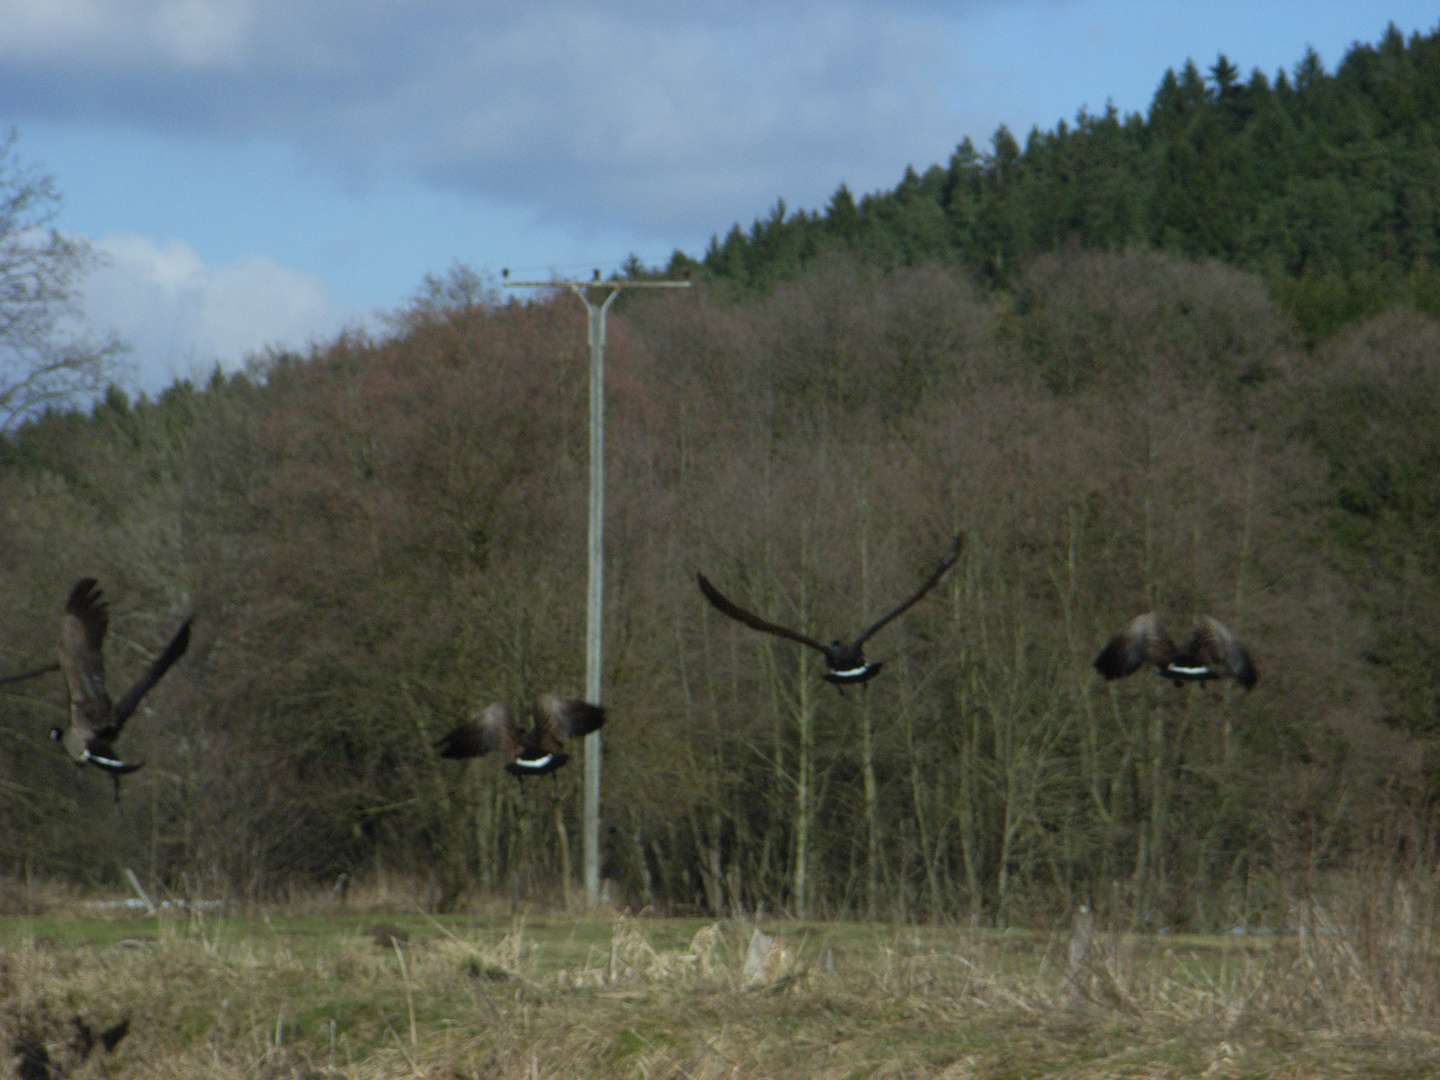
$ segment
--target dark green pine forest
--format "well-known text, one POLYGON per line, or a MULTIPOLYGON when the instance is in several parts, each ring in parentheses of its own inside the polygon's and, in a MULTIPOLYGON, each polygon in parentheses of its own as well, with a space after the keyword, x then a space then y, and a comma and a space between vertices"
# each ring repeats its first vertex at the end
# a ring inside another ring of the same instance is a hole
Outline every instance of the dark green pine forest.
MULTIPOLYGON (((666 270, 691 270, 695 289, 624 297, 610 313, 603 873, 619 906, 1043 925, 1086 901, 1127 925, 1211 930, 1282 925, 1304 895, 1401 880, 1429 903, 1440 845, 1440 164, 1440 32, 1405 40, 1393 30, 1325 73, 1312 55, 1275 79, 1217 64, 1167 73, 1146 116, 1084 116, 1018 143, 1007 133, 858 201, 842 187, 821 213, 775 211, 666 270), (1091 667, 1103 643, 1137 613, 1154 609, 1181 635, 1204 613, 1233 627, 1256 658, 1258 686, 1173 686, 1148 671, 1108 684, 1091 667), (728 621, 699 595, 697 570, 743 605, 826 641, 863 627, 924 577, 960 529, 966 553, 934 592, 870 642, 881 676, 843 695, 819 679, 819 654, 728 621)), ((569 294, 518 304, 461 267, 429 280, 375 337, 348 333, 302 354, 257 355, 242 372, 30 415, 0 438, 0 674, 53 656, 61 605, 75 578, 96 575, 111 599, 110 680, 123 688, 192 610, 195 642, 123 732, 124 752, 143 761, 116 809, 105 777, 75 770, 47 737, 67 700, 58 676, 0 688, 0 874, 113 885, 128 866, 160 894, 261 899, 328 888, 337 876, 399 885, 435 909, 519 894, 535 904, 564 904, 579 878, 579 762, 522 787, 492 760, 439 761, 430 742, 486 702, 583 689, 587 445, 585 313, 569 294)))
POLYGON ((1085 113, 1048 131, 1032 130, 1022 147, 1004 126, 984 153, 964 139, 946 164, 906 172, 896 188, 858 199, 842 184, 823 211, 787 214, 783 201, 745 232, 738 225, 709 247, 699 265, 716 278, 762 291, 827 251, 845 251, 872 265, 893 266, 935 261, 961 265, 989 288, 1007 288, 1035 255, 1067 247, 1118 250, 1137 245, 1195 258, 1214 258, 1260 275, 1304 335, 1317 336, 1401 302, 1440 316, 1440 33, 1405 38, 1392 24, 1377 45, 1355 45, 1332 75, 1310 51, 1290 73, 1244 75, 1222 55, 1203 75, 1193 62, 1166 72, 1146 114, 1085 113))

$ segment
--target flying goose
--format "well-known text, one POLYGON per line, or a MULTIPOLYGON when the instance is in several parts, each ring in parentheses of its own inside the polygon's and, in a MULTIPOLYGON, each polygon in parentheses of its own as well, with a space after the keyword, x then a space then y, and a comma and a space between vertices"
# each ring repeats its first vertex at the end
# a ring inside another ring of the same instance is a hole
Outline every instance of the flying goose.
POLYGON ((824 655, 826 668, 821 678, 838 685, 866 682, 880 672, 883 662, 866 662, 862 646, 877 632, 923 597, 957 561, 964 546, 965 534, 960 532, 955 538, 947 556, 915 593, 891 610, 858 636, 849 641, 833 640, 827 645, 798 632, 769 622, 758 616, 739 607, 727 598, 702 574, 696 574, 699 588, 712 605, 726 615, 760 631, 786 638, 818 650, 824 655))
MULTIPOLYGON (((33 1030, 25 1030, 12 1042, 12 1053, 18 1056, 17 1073, 19 1080, 54 1080, 58 1077, 64 1077, 87 1060, 93 1051, 97 1040, 107 1054, 112 1052, 129 1031, 130 1019, 126 1017, 111 1027, 97 1033, 77 1014, 71 1020, 76 1030, 68 1045, 70 1061, 67 1066, 55 1060, 42 1037, 33 1030)), ((62 1062, 67 1055, 62 1055, 62 1062)))
POLYGON ((551 773, 570 760, 563 748, 564 740, 588 735, 601 727, 605 719, 604 708, 586 702, 543 693, 535 700, 532 727, 525 732, 519 728, 509 707, 501 702, 493 703, 434 743, 441 757, 456 759, 476 757, 497 749, 504 756, 506 770, 519 777, 551 773))
POLYGON ((95 578, 83 578, 74 586, 65 606, 59 661, 67 682, 71 704, 71 719, 67 729, 53 728, 51 734, 78 767, 90 763, 108 772, 114 778, 117 802, 119 798, 119 776, 138 770, 143 763, 129 763, 120 758, 113 746, 128 718, 133 714, 143 697, 187 650, 193 616, 186 618, 163 650, 118 702, 113 703, 106 689, 102 647, 108 627, 108 607, 95 578))
POLYGON ((1109 642, 1094 661, 1094 666, 1106 680, 1127 677, 1148 662, 1156 665, 1160 675, 1173 681, 1177 686, 1186 681, 1204 681, 1229 677, 1248 690, 1258 682, 1258 674, 1244 646, 1230 630, 1213 617, 1203 615, 1184 649, 1178 648, 1161 627, 1157 613, 1151 612, 1136 617, 1109 642))
POLYGON ((131 1019, 127 1016, 109 1028, 96 1032, 79 1016, 74 1015, 71 1021, 77 1031, 71 1042, 71 1046, 78 1056, 81 1062, 85 1061, 93 1050, 97 1040, 107 1054, 112 1052, 122 1039, 129 1033, 131 1019))

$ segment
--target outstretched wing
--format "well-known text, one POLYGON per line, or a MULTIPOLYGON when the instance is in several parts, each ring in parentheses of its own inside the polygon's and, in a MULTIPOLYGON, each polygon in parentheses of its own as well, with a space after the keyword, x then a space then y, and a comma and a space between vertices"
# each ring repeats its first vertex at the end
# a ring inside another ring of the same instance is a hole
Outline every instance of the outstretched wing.
POLYGON ((797 632, 766 621, 758 616, 739 607, 725 597, 702 574, 696 573, 697 581, 701 591, 713 606, 728 616, 752 628, 804 644, 825 653, 825 647, 815 640, 797 632))
POLYGON ((521 741, 511 710, 503 703, 497 702, 490 705, 469 720, 458 725, 434 744, 441 757, 456 759, 480 756, 493 750, 499 750, 508 758, 520 753, 521 741))
POLYGON ((103 644, 108 627, 108 607, 95 578, 85 578, 77 582, 67 600, 62 624, 61 645, 59 661, 66 678, 71 702, 72 726, 91 732, 110 721, 112 704, 105 686, 103 644))
MULTIPOLYGON (((96 1045, 96 1035, 88 1024, 77 1015, 71 1019, 77 1031, 71 1041, 70 1046, 80 1062, 86 1061, 96 1045)), ((98 1041, 107 1054, 112 1052, 129 1031, 130 1019, 126 1017, 116 1024, 98 1033, 98 1041)))
POLYGON ((112 1052, 121 1040, 128 1034, 130 1027, 130 1018, 126 1017, 114 1025, 101 1031, 99 1035, 100 1042, 107 1053, 112 1052))
POLYGON ((165 648, 115 705, 113 725, 101 736, 108 739, 116 738, 125 722, 134 712, 142 698, 153 688, 175 662, 183 656, 190 642, 190 630, 193 615, 183 621, 165 648))
POLYGON ((962 532, 955 537, 950 551, 944 560, 932 573, 914 594, 886 614, 867 629, 852 643, 857 646, 861 645, 887 624, 917 602, 933 588, 950 568, 957 562, 963 549, 966 535, 962 532))
POLYGON ((0 677, 0 685, 4 685, 25 680, 60 669, 61 665, 57 662, 52 662, 29 670, 8 676, 0 677))
POLYGON ((1161 626, 1157 614, 1152 612, 1137 616, 1108 643, 1094 661, 1094 666, 1105 679, 1110 680, 1129 676, 1147 662, 1163 666, 1173 658, 1177 651, 1173 643, 1161 626))
POLYGON ((535 701, 535 717, 539 747, 549 753, 559 753, 564 740, 585 736, 599 729, 605 721, 604 708, 580 700, 565 698, 551 694, 542 694, 535 701))
POLYGON ((1230 630, 1217 620, 1207 615, 1202 617, 1190 643, 1189 650, 1200 661, 1219 673, 1231 676, 1248 691, 1258 682, 1258 674, 1244 646, 1230 630))
POLYGON ((41 1039, 23 1035, 14 1040, 11 1049, 12 1055, 18 1055, 17 1074, 22 1080, 46 1080, 61 1074, 58 1067, 41 1039))

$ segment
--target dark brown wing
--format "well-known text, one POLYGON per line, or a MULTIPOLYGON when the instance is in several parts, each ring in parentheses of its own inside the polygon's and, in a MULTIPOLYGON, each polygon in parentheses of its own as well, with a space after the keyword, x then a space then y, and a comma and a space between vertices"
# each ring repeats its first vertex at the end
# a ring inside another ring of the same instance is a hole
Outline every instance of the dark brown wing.
POLYGON ((53 662, 13 675, 0 677, 0 685, 21 681, 54 671, 60 670, 61 665, 57 662, 53 662))
POLYGON ((1211 616, 1202 616, 1188 648, 1195 658, 1218 673, 1231 676, 1248 691, 1258 682, 1258 674, 1244 646, 1230 630, 1211 616))
POLYGON ((84 578, 75 585, 67 601, 63 620, 59 661, 66 678, 71 702, 71 726, 92 733, 110 722, 113 706, 105 686, 103 644, 108 627, 108 607, 94 578, 84 578))
POLYGON ((144 695, 155 686, 173 664, 185 654, 190 641, 191 616, 183 621, 165 648, 115 705, 113 725, 101 734, 102 738, 111 739, 117 737, 123 724, 134 712, 144 695))
POLYGON ((551 694, 542 694, 536 700, 534 713, 538 748, 547 753, 560 753, 564 740, 585 736, 599 729, 605 721, 604 708, 580 700, 565 698, 551 694))
POLYGON ((76 1033, 69 1044, 80 1062, 86 1061, 94 1046, 94 1034, 89 1025, 77 1015, 72 1017, 72 1022, 76 1029, 76 1033))
POLYGON ((935 586, 944 575, 958 560, 963 549, 966 535, 962 532, 956 536, 949 554, 915 593, 881 618, 854 640, 852 644, 861 645, 887 624, 918 601, 935 586))
POLYGON ((493 750, 500 750, 505 758, 511 758, 521 753, 522 741, 510 709, 503 703, 497 702, 490 705, 469 720, 458 725, 434 744, 442 758, 467 758, 480 756, 493 750))
POLYGON ((126 1017, 111 1027, 103 1030, 99 1034, 100 1042, 107 1053, 112 1052, 121 1040, 128 1034, 130 1027, 130 1018, 126 1017))
POLYGON ((18 1055, 17 1071, 16 1075, 22 1080, 50 1080, 54 1077, 63 1075, 41 1039, 23 1035, 15 1039, 11 1047, 12 1054, 18 1055))
POLYGON ((800 633, 769 622, 752 613, 740 608, 725 597, 702 574, 696 573, 697 581, 702 592, 712 605, 726 615, 755 629, 792 640, 811 647, 825 654, 826 648, 817 641, 800 633))
MULTIPOLYGON (((80 1062, 86 1061, 95 1047, 97 1037, 89 1025, 77 1015, 72 1018, 76 1033, 70 1044, 72 1050, 80 1062)), ((107 1054, 112 1052, 129 1031, 130 1019, 126 1017, 116 1024, 98 1033, 98 1041, 107 1054)))
POLYGON ((1095 667, 1107 680, 1125 677, 1133 673, 1147 662, 1163 666, 1173 658, 1178 650, 1160 625, 1157 613, 1151 612, 1136 617, 1108 643, 1093 663, 1095 667))

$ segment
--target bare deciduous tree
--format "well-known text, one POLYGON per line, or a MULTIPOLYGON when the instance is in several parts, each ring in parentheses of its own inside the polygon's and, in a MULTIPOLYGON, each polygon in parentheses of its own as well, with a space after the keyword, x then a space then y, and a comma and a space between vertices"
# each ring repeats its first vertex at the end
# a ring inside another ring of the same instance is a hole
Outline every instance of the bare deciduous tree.
POLYGON ((97 258, 86 241, 61 234, 53 225, 60 199, 52 177, 22 163, 15 154, 16 133, 12 130, 0 144, 0 434, 10 430, 16 422, 41 410, 101 390, 122 347, 114 337, 96 342, 78 329, 80 277, 97 258))
MULTIPOLYGON (((1073 253, 1036 264, 1012 299, 979 298, 961 276, 940 266, 873 273, 831 262, 762 301, 698 295, 626 300, 611 325, 604 877, 635 907, 1035 923, 1089 900, 1096 918, 1173 926, 1248 926, 1284 915, 1287 892, 1367 852, 1434 850, 1433 735, 1375 722, 1387 700, 1433 718, 1425 658, 1435 617, 1435 419, 1435 325, 1414 314, 1378 322, 1301 364, 1258 278, 1150 253, 1073 253), (1116 627, 1151 606, 1180 621, 1210 612, 1243 633, 1265 675, 1253 692, 1172 686, 1150 673, 1106 685, 1091 662, 1116 627), (873 641, 885 674, 843 697, 819 681, 811 652, 719 617, 694 586, 701 569, 752 610, 823 636, 868 624, 885 598, 904 595, 958 528, 970 541, 945 582, 873 641)), ((484 702, 579 688, 583 637, 584 341, 573 304, 495 304, 461 271, 424 294, 381 341, 356 338, 132 404, 116 391, 87 413, 46 413, 0 442, 0 555, 17 570, 0 581, 0 663, 17 670, 53 639, 55 590, 80 567, 115 585, 117 638, 144 656, 181 610, 200 609, 197 640, 132 736, 150 764, 133 785, 136 827, 110 845, 171 889, 210 879, 257 897, 350 874, 411 880, 439 907, 517 883, 523 897, 562 900, 573 871, 579 768, 524 789, 486 761, 463 771, 431 757, 428 740, 484 702)), ((3 691, 10 724, 0 729, 0 857, 90 867, 82 805, 45 736, 60 687, 3 691)))

